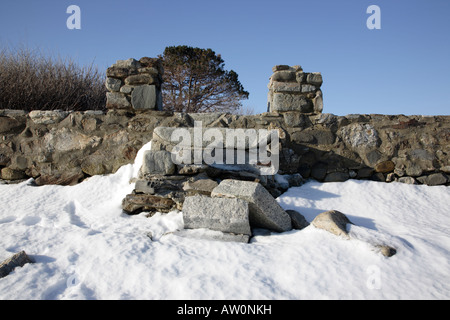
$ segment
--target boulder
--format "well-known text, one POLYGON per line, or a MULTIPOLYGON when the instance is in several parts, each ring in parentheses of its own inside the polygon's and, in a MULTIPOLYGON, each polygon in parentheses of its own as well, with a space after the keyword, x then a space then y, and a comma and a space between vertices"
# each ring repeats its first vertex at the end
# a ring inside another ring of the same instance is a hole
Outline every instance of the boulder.
POLYGON ((375 171, 377 172, 384 173, 388 173, 394 171, 395 167, 395 164, 391 161, 389 160, 378 163, 375 167, 375 171))
POLYGON ((29 263, 33 263, 33 260, 27 255, 25 251, 21 251, 8 259, 0 263, 0 278, 6 277, 9 274, 16 268, 18 267, 22 267, 26 264, 29 263))
POLYGON ((240 199, 232 198, 212 198, 200 195, 195 195, 197 196, 186 197, 183 206, 183 213, 184 227, 187 229, 193 229, 206 228, 227 233, 251 235, 251 231, 249 221, 249 207, 248 202, 240 199))
POLYGON ((183 186, 183 190, 186 191, 187 195, 194 195, 198 194, 203 195, 207 195, 209 196, 214 188, 218 186, 217 182, 211 179, 198 179, 200 180, 192 181, 194 182, 190 181, 185 182, 183 186))
POLYGON ((107 89, 108 90, 112 92, 119 92, 120 88, 121 88, 122 82, 120 79, 113 78, 109 78, 109 76, 106 80, 105 84, 107 89))
POLYGON ((348 239, 350 238, 348 234, 347 228, 347 224, 352 224, 352 222, 342 213, 336 210, 330 210, 332 211, 327 211, 320 214, 312 221, 312 225, 317 228, 325 230, 333 234, 344 237, 344 238, 348 239))
POLYGON ((23 171, 17 170, 8 167, 4 167, 6 168, 1 169, 1 178, 5 180, 10 180, 10 181, 14 180, 18 180, 25 179, 26 177, 25 173, 23 171))
POLYGON ((143 211, 148 212, 161 212, 166 213, 171 211, 176 208, 176 203, 172 199, 153 195, 145 194, 129 194, 123 199, 122 204, 122 209, 128 214, 138 214, 143 211))
POLYGON ((250 220, 252 227, 258 227, 272 230, 278 232, 288 231, 292 229, 291 220, 289 216, 272 196, 262 185, 257 182, 234 180, 223 180, 211 193, 212 197, 238 198, 249 202, 250 220))
POLYGON ((163 150, 157 151, 149 150, 144 153, 144 158, 142 166, 140 169, 139 174, 140 177, 143 177, 148 174, 152 175, 155 174, 170 175, 174 173, 176 169, 176 165, 172 161, 170 152, 163 150))
POLYGON ((131 103, 134 109, 155 109, 156 103, 156 85, 142 85, 140 86, 136 86, 132 92, 131 97, 131 103))
POLYGON ((293 229, 299 230, 303 229, 308 226, 309 226, 309 222, 307 221, 303 215, 298 212, 294 210, 286 210, 286 213, 290 216, 293 229))
POLYGON ((270 106, 270 112, 277 112, 296 111, 304 113, 312 112, 313 108, 312 104, 309 104, 306 98, 302 95, 297 95, 282 93, 274 93, 272 102, 270 106))
POLYGON ((106 95, 107 99, 106 106, 107 108, 120 109, 125 109, 131 107, 131 104, 127 97, 123 94, 118 92, 107 92, 106 95))

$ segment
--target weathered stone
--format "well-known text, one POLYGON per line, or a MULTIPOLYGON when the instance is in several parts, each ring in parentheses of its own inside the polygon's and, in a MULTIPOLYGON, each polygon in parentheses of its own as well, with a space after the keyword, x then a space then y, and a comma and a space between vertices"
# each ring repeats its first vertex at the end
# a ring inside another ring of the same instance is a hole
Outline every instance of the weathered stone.
POLYGON ((301 85, 301 91, 302 93, 306 93, 315 92, 316 91, 316 87, 312 85, 308 84, 303 84, 305 85, 301 85))
POLYGON ((119 91, 121 87, 122 81, 119 79, 107 77, 105 84, 107 89, 108 90, 112 92, 119 92, 119 91))
POLYGON ((290 66, 288 65, 277 65, 273 67, 272 70, 274 73, 278 71, 282 71, 289 70, 290 68, 290 66))
POLYGON ((391 161, 389 160, 378 163, 375 167, 375 170, 376 172, 387 173, 394 171, 395 167, 395 164, 391 161))
POLYGON ((348 180, 349 179, 349 175, 348 172, 333 172, 327 174, 324 180, 324 182, 343 182, 348 180))
POLYGON ((25 129, 26 125, 24 122, 16 120, 16 119, 8 117, 1 117, 0 115, 0 134, 15 134, 19 133, 25 129))
POLYGON ((251 235, 251 231, 249 221, 249 206, 248 202, 240 199, 232 198, 212 198, 205 196, 198 195, 190 197, 186 197, 183 206, 183 213, 184 227, 188 229, 207 228, 213 230, 230 233, 251 235))
POLYGON ((48 111, 34 110, 36 111, 32 111, 28 114, 31 120, 36 124, 44 124, 44 125, 57 123, 61 121, 69 115, 69 112, 65 111, 55 110, 48 111))
POLYGON ((42 144, 44 151, 49 152, 65 152, 77 150, 84 150, 89 147, 94 148, 98 146, 101 142, 103 138, 93 135, 86 135, 74 130, 65 127, 55 130, 51 130, 50 132, 46 133, 42 140, 42 144))
POLYGON ((152 182, 147 180, 137 180, 135 184, 135 192, 138 193, 155 194, 155 189, 156 188, 152 187, 152 182))
POLYGON ((310 175, 315 179, 321 181, 326 177, 327 171, 327 165, 323 163, 317 163, 312 167, 310 175))
POLYGON ((149 74, 139 74, 135 75, 132 75, 126 78, 125 80, 125 84, 128 85, 141 85, 148 84, 148 85, 152 84, 156 84, 158 80, 153 76, 149 74))
POLYGON ((84 175, 80 168, 73 168, 62 171, 56 170, 49 173, 43 173, 37 178, 35 180, 36 185, 40 186, 45 185, 55 185, 72 186, 78 184, 84 177, 84 175))
POLYGON ((113 65, 114 67, 123 68, 136 68, 136 69, 141 67, 141 64, 136 60, 132 58, 125 60, 117 60, 115 64, 113 65))
POLYGON ((132 93, 132 92, 135 87, 136 86, 127 85, 123 85, 125 86, 120 87, 120 92, 128 95, 132 93))
POLYGON ((1 178, 5 180, 20 180, 26 178, 26 176, 24 172, 19 170, 16 170, 8 167, 4 167, 6 168, 1 169, 1 178))
POLYGON ((134 109, 155 109, 156 105, 156 85, 142 85, 140 86, 136 86, 133 91, 131 95, 131 103, 134 109))
POLYGON ((186 191, 187 195, 194 195, 198 194, 203 195, 211 195, 212 190, 219 185, 218 184, 217 182, 211 179, 198 179, 200 180, 192 181, 187 181, 183 186, 183 190, 186 191))
POLYGON ((417 180, 416 182, 415 178, 411 177, 399 177, 397 181, 401 183, 410 184, 417 184, 417 180))
POLYGON ((170 234, 184 238, 193 239, 212 241, 232 242, 247 243, 249 242, 250 237, 249 235, 228 233, 224 232, 207 229, 186 229, 182 230, 178 230, 170 234))
POLYGON ((320 214, 313 220, 311 224, 317 228, 325 230, 329 232, 338 236, 341 236, 347 239, 350 238, 348 234, 347 228, 347 224, 352 224, 352 222, 342 213, 336 210, 330 210, 332 211, 327 211, 320 214))
POLYGON ((33 263, 33 260, 24 252, 26 251, 21 251, 4 261, 0 263, 0 278, 6 277, 8 275, 16 268, 18 267, 22 267, 26 264, 29 263, 33 263))
POLYGON ((176 208, 176 204, 173 199, 154 195, 146 194, 129 194, 123 199, 122 204, 122 209, 128 214, 138 214, 141 212, 159 212, 166 213, 171 211, 176 208))
POLYGON ((205 172, 208 167, 207 165, 178 165, 178 174, 183 175, 192 175, 200 173, 205 172))
POLYGON ((312 100, 313 104, 313 109, 314 113, 322 113, 323 109, 323 95, 321 90, 318 90, 314 99, 312 100))
POLYGON ((294 83, 286 82, 272 82, 272 88, 273 92, 278 93, 301 93, 302 91, 302 86, 299 84, 295 82, 294 83))
POLYGON ((374 169, 366 167, 359 169, 357 173, 357 178, 362 179, 368 178, 372 176, 374 172, 374 169))
POLYGON ((307 83, 312 84, 312 85, 320 87, 322 85, 323 81, 321 73, 309 73, 307 77, 307 83))
POLYGON ((127 98, 125 94, 120 93, 116 92, 107 92, 106 95, 107 98, 106 107, 112 109, 126 109, 131 107, 131 103, 130 102, 127 98))
POLYGON ((304 113, 312 112, 313 108, 312 104, 309 104, 307 100, 304 96, 300 95, 296 95, 281 93, 273 93, 273 100, 271 106, 271 112, 279 112, 292 111, 296 111, 304 113))
POLYGON ((376 247, 380 252, 383 256, 387 257, 391 257, 397 253, 397 250, 394 248, 390 246, 386 245, 377 245, 376 247))
POLYGON ((139 176, 143 177, 148 174, 152 175, 153 174, 171 175, 171 174, 175 173, 176 165, 172 161, 170 152, 162 150, 160 151, 150 151, 152 150, 144 152, 144 160, 139 172, 139 176))
POLYGON ((90 176, 99 175, 103 175, 109 172, 104 164, 105 161, 106 163, 105 155, 100 155, 94 154, 87 157, 82 161, 81 166, 81 170, 85 173, 90 176))
POLYGON ((107 77, 109 77, 121 79, 126 78, 129 74, 130 72, 128 68, 127 68, 112 66, 113 67, 109 67, 106 72, 107 77))
POLYGON ((304 229, 305 227, 309 226, 309 222, 307 221, 303 215, 298 212, 294 210, 286 210, 286 213, 290 216, 293 229, 300 230, 304 229))
POLYGON ((425 182, 428 186, 432 186, 443 185, 447 183, 448 182, 448 178, 445 174, 441 173, 435 173, 430 175, 426 178, 425 182))
POLYGON ((278 232, 284 232, 292 229, 291 221, 289 215, 282 209, 278 203, 262 185, 256 182, 232 180, 223 180, 211 193, 212 197, 235 197, 249 202, 250 216, 250 222, 253 227, 259 227, 269 229, 278 232))
POLYGON ((377 130, 373 126, 369 124, 362 124, 356 123, 344 127, 340 129, 340 135, 345 143, 346 143, 351 147, 355 149, 364 149, 362 150, 373 149, 379 147, 381 143, 377 130))
POLYGON ((295 82, 296 80, 296 74, 294 71, 284 70, 282 71, 277 71, 272 75, 271 79, 272 81, 285 82, 295 82))

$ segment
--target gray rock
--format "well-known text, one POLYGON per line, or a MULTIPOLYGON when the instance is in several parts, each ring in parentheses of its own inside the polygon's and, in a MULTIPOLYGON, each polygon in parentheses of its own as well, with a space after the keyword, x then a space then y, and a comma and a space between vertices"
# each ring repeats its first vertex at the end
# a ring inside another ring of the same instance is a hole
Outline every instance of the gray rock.
POLYGON ((308 84, 305 84, 301 86, 301 91, 302 93, 306 93, 315 92, 316 91, 316 87, 312 85, 308 84))
POLYGON ((345 143, 351 147, 356 149, 360 148, 365 150, 379 147, 381 143, 377 130, 373 126, 369 124, 361 124, 357 123, 343 127, 340 131, 340 135, 345 143))
POLYGON ((130 102, 124 94, 116 92, 107 92, 106 95, 107 98, 106 107, 112 109, 125 109, 131 107, 131 103, 130 102))
POLYGON ((397 181, 401 183, 410 184, 417 184, 417 182, 414 177, 410 177, 406 176, 408 177, 402 177, 398 178, 398 180, 397 181))
POLYGON ((107 89, 108 90, 112 92, 119 92, 119 91, 121 87, 122 82, 120 79, 112 78, 108 77, 106 80, 105 84, 107 89))
POLYGON ((290 216, 293 229, 299 230, 303 229, 308 226, 309 226, 309 222, 307 221, 303 215, 298 212, 294 210, 286 210, 286 213, 290 216))
POLYGON ((171 211, 176 208, 176 204, 174 200, 170 198, 155 195, 143 194, 129 194, 123 199, 122 204, 122 209, 128 214, 137 214, 143 211, 146 212, 161 212, 166 213, 171 211))
POLYGON ((277 65, 272 68, 272 72, 274 72, 274 73, 278 71, 281 71, 290 70, 290 66, 288 65, 277 65))
POLYGON ((22 171, 17 170, 7 167, 1 169, 1 178, 5 180, 18 180, 25 179, 26 177, 25 173, 22 171))
POLYGON ((125 60, 119 60, 113 65, 114 67, 123 68, 140 68, 141 66, 141 64, 136 60, 132 58, 125 60))
POLYGON ((45 124, 43 125, 58 123, 68 116, 70 112, 57 110, 46 111, 36 110, 35 111, 31 111, 28 115, 35 124, 45 124))
POLYGON ((445 174, 441 173, 436 173, 429 175, 426 179, 425 183, 429 186, 445 185, 448 181, 448 177, 445 174))
POLYGON ((311 101, 313 101, 313 109, 314 113, 318 113, 316 114, 322 113, 323 109, 323 94, 321 90, 317 90, 315 98, 311 101))
POLYGON ((307 77, 307 83, 320 87, 322 85, 323 81, 323 79, 321 73, 309 73, 307 77))
POLYGON ((298 111, 304 113, 312 112, 313 108, 312 107, 304 96, 300 95, 296 95, 281 93, 273 93, 273 100, 270 107, 272 112, 298 111))
POLYGON ((349 174, 346 172, 333 172, 327 174, 324 180, 324 182, 343 182, 348 180, 349 178, 349 174))
POLYGON ((281 71, 277 71, 272 75, 271 79, 272 81, 285 82, 295 82, 296 80, 296 73, 293 71, 287 70, 283 70, 281 71))
POLYGON ((342 213, 336 210, 330 210, 332 211, 327 211, 320 214, 312 221, 312 225, 317 228, 325 230, 335 235, 345 237, 343 238, 349 239, 350 237, 347 230, 347 224, 352 224, 352 222, 342 213))
POLYGON ((134 109, 155 109, 156 105, 156 85, 142 85, 140 86, 136 86, 132 92, 131 97, 131 103, 134 109))
POLYGON ((16 134, 21 132, 26 127, 26 123, 22 121, 19 121, 13 118, 7 117, 1 117, 0 115, 0 134, 4 133, 7 134, 16 134))
POLYGON ((201 180, 192 181, 194 182, 190 181, 185 182, 183 186, 183 190, 189 195, 193 195, 198 194, 203 195, 207 195, 209 196, 214 188, 218 186, 217 182, 211 179, 199 179, 201 180))
POLYGON ((205 240, 212 241, 233 242, 248 243, 251 236, 244 234, 236 234, 206 229, 185 229, 181 230, 170 233, 180 237, 191 239, 205 240))
POLYGON ((170 175, 174 173, 176 169, 176 165, 172 161, 171 157, 171 153, 163 150, 157 151, 149 150, 144 153, 144 160, 139 172, 139 177, 143 177, 148 174, 152 175, 155 174, 170 175))
POLYGON ((250 220, 252 227, 259 227, 269 229, 278 232, 288 231, 292 229, 291 220, 288 214, 282 209, 278 203, 262 185, 256 182, 233 180, 223 180, 211 193, 212 197, 218 197, 237 198, 245 200, 249 202, 250 220))
POLYGON ((183 206, 183 213, 184 227, 187 229, 207 228, 213 230, 229 233, 251 235, 251 231, 249 221, 249 207, 248 202, 240 199, 232 198, 212 198, 200 195, 190 197, 186 197, 183 206))
POLYGON ((282 82, 274 81, 276 82, 272 82, 272 88, 273 92, 278 93, 301 93, 302 91, 302 86, 299 84, 295 82, 292 83, 288 82, 282 82))
POLYGON ((128 85, 134 85, 155 84, 159 81, 155 77, 149 74, 139 74, 137 75, 132 75, 126 78, 125 80, 125 84, 128 85))
POLYGON ((152 185, 151 181, 143 180, 137 180, 135 184, 135 192, 138 193, 154 194, 155 193, 155 189, 152 185))

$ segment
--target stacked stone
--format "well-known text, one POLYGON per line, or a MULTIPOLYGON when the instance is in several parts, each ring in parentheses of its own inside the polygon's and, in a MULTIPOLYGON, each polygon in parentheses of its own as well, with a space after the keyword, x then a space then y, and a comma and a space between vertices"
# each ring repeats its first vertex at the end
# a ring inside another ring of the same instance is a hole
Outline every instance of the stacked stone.
POLYGON ((268 101, 268 111, 282 113, 292 111, 309 114, 318 114, 322 113, 323 107, 323 95, 320 89, 323 82, 321 73, 305 73, 300 66, 277 65, 272 69, 274 73, 271 77, 268 87, 269 88, 268 101))
POLYGON ((125 60, 119 60, 107 70, 106 88, 108 89, 106 107, 109 109, 142 110, 162 110, 162 95, 161 91, 162 79, 164 72, 161 59, 144 57, 138 61, 132 58, 125 60))

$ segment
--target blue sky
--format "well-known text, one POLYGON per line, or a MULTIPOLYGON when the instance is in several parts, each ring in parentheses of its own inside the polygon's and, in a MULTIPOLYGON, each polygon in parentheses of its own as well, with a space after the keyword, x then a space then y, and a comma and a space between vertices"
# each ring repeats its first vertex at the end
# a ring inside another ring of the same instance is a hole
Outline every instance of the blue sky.
POLYGON ((226 69, 236 71, 245 89, 250 92, 249 100, 244 101, 244 105, 251 107, 258 113, 266 111, 268 83, 272 67, 278 64, 301 65, 306 72, 321 72, 323 76, 324 112, 340 115, 355 113, 450 115, 450 1, 446 0, 276 0, 231 0, 226 1, 186 0, 153 1, 133 0, 126 1, 46 0, 12 0, 3 2, 0 14, 0 46, 25 45, 65 57, 69 56, 83 65, 93 63, 103 70, 118 60, 133 57, 138 59, 143 56, 155 57, 163 52, 166 46, 183 44, 203 48, 210 48, 224 57, 226 69), (69 30, 66 26, 67 15, 66 10, 69 5, 78 5, 81 9, 81 30, 69 30), (365 26, 369 16, 366 12, 369 5, 378 5, 381 10, 381 30, 370 30, 365 26))

